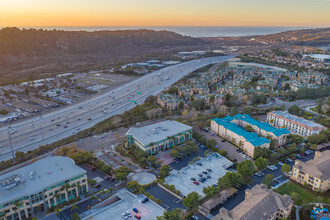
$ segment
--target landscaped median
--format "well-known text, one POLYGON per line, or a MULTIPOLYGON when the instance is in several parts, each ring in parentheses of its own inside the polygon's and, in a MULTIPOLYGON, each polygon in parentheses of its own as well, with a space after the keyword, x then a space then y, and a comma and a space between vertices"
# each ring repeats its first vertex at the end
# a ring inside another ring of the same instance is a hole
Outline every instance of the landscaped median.
POLYGON ((317 193, 313 192, 306 187, 297 184, 290 181, 286 183, 274 190, 274 191, 279 193, 282 194, 286 194, 291 196, 295 203, 295 204, 299 205, 306 204, 314 202, 330 204, 330 198, 329 193, 321 194, 323 193, 317 193))

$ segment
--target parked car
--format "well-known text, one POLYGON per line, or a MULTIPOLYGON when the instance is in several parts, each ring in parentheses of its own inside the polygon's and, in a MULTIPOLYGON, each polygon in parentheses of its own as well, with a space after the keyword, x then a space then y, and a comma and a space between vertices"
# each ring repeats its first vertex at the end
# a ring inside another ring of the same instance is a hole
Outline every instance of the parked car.
POLYGON ((203 174, 208 174, 208 172, 206 171, 202 171, 203 174))
POLYGON ((199 185, 199 182, 198 181, 194 181, 192 182, 196 185, 199 185))
POLYGON ((197 165, 202 166, 202 163, 198 162, 197 165))
POLYGON ((211 178, 211 176, 209 175, 207 175, 207 178, 211 178))
POLYGON ((101 186, 101 184, 97 184, 96 183, 95 188, 100 188, 101 186))
POLYGON ((255 175, 259 177, 263 176, 259 173, 257 172, 256 172, 255 175))
POLYGON ((225 142, 227 141, 223 139, 222 141, 221 139, 221 142, 225 142))
POLYGON ((279 160, 278 165, 282 166, 284 163, 280 161, 279 160))
POLYGON ((137 219, 141 219, 141 216, 139 214, 135 214, 134 217, 137 219))
POLYGON ((139 212, 137 208, 133 208, 133 210, 136 214, 137 213, 139 212))
POLYGON ((292 160, 289 158, 288 158, 284 161, 292 163, 294 161, 292 160))
POLYGON ((192 177, 191 178, 192 181, 196 181, 196 178, 192 177))
POLYGON ((212 172, 212 170, 208 168, 209 169, 205 169, 209 172, 212 172))
POLYGON ((142 203, 145 203, 149 201, 149 200, 146 196, 142 201, 142 203))

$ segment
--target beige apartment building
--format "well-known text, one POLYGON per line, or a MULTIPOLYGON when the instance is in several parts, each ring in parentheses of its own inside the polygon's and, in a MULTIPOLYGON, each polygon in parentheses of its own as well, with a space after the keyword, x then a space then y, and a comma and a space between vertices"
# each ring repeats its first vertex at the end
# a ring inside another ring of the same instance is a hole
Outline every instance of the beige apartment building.
POLYGON ((317 134, 321 132, 320 131, 328 129, 327 128, 321 125, 307 120, 288 113, 289 112, 281 111, 272 111, 274 112, 269 112, 267 115, 267 122, 273 126, 274 126, 278 128, 285 128, 289 130, 292 134, 300 135, 304 137, 309 136, 313 134, 317 134))
POLYGON ((237 116, 230 117, 232 116, 228 116, 224 118, 216 118, 211 121, 211 131, 215 132, 216 134, 240 147, 245 153, 251 157, 255 156, 254 155, 254 151, 256 147, 269 148, 270 146, 270 142, 267 138, 258 136, 256 133, 247 131, 242 127, 235 123, 234 124, 235 118, 237 116))
POLYGON ((254 186, 252 189, 247 189, 245 193, 245 199, 238 205, 230 211, 225 208, 221 208, 219 213, 212 220, 255 220, 259 219, 268 220, 278 220, 282 218, 287 218, 291 213, 293 202, 290 196, 286 195, 281 195, 272 191, 265 186, 267 185, 262 184, 254 186))
POLYGON ((330 187, 330 150, 326 150, 328 151, 320 152, 316 151, 314 158, 315 159, 304 162, 297 160, 295 161, 295 165, 293 166, 292 171, 291 179, 301 184, 306 184, 316 191, 322 192, 326 192, 330 187))
POLYGON ((18 220, 30 218, 39 212, 42 212, 59 205, 74 199, 88 191, 88 185, 86 171, 75 164, 71 158, 60 156, 54 156, 39 160, 31 164, 0 176, 0 219, 9 220, 18 220))

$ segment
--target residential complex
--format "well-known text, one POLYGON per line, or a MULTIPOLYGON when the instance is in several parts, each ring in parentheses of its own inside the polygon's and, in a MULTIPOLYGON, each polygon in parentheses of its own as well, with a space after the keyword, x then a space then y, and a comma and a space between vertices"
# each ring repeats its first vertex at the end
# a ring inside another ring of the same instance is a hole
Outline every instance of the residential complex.
POLYGON ((258 136, 256 133, 248 132, 242 127, 236 124, 238 120, 234 118, 239 118, 240 116, 228 116, 222 119, 216 118, 211 121, 211 130, 223 138, 235 144, 244 150, 249 156, 253 157, 254 153, 254 149, 257 147, 268 148, 270 147, 270 142, 267 138, 258 136))
POLYGON ((291 133, 303 136, 305 137, 313 134, 317 134, 321 131, 326 129, 327 128, 321 125, 307 120, 288 113, 289 112, 281 111, 272 111, 274 112, 269 112, 267 115, 267 122, 276 127, 287 128, 291 133))
POLYGON ((286 195, 281 195, 272 191, 268 189, 266 185, 261 184, 255 186, 251 189, 247 189, 245 193, 245 199, 238 205, 230 211, 225 208, 221 208, 219 214, 214 217, 213 220, 241 220, 270 219, 277 219, 286 218, 290 215, 293 202, 290 196, 286 195))
POLYGON ((289 129, 283 128, 277 128, 273 127, 267 123, 256 120, 249 115, 247 114, 238 114, 233 117, 233 121, 232 122, 242 127, 247 127, 245 126, 249 125, 253 128, 254 132, 261 136, 265 137, 269 137, 276 141, 276 146, 281 146, 287 143, 287 137, 290 133, 289 129))
POLYGON ((316 151, 315 154, 314 159, 306 162, 303 162, 299 160, 296 160, 292 170, 292 174, 291 179, 292 179, 302 184, 306 184, 310 186, 313 190, 317 191, 326 192, 330 187, 330 150, 326 150, 328 151, 320 152, 316 151))
POLYGON ((127 139, 127 143, 130 147, 130 145, 134 144, 141 149, 151 154, 154 154, 160 151, 168 149, 175 145, 179 145, 184 143, 187 141, 192 139, 192 127, 181 123, 176 121, 168 120, 165 121, 146 126, 137 128, 130 128, 126 135, 127 139))
POLYGON ((25 219, 34 215, 39 212, 46 210, 76 198, 88 191, 88 187, 86 171, 75 164, 73 160, 67 157, 55 156, 39 160, 33 163, 3 175, 0 178, 0 216, 4 217, 8 220, 21 219, 25 219))

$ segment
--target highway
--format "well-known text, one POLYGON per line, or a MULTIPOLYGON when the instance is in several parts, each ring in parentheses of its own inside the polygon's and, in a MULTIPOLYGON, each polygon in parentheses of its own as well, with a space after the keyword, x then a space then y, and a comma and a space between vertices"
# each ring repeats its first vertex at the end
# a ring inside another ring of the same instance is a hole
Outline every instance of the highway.
POLYGON ((12 157, 10 149, 9 136, 10 132, 14 152, 19 151, 26 152, 37 148, 41 145, 50 144, 62 139, 70 136, 82 130, 89 128, 111 116, 122 113, 136 106, 136 104, 131 102, 132 99, 138 104, 142 104, 149 95, 156 95, 176 82, 186 75, 208 64, 223 62, 235 56, 221 56, 193 60, 164 68, 153 72, 121 86, 117 88, 92 97, 82 102, 70 105, 58 110, 22 121, 0 128, 0 161, 11 159, 12 157))

